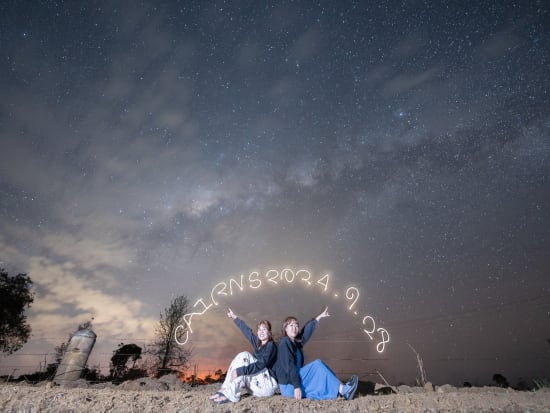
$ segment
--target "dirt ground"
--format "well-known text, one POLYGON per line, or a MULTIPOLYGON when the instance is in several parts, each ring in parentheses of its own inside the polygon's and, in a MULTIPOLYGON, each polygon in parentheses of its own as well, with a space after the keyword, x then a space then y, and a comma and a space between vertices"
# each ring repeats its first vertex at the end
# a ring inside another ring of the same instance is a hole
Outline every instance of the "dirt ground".
POLYGON ((354 400, 348 401, 341 399, 330 401, 297 400, 284 398, 279 395, 269 398, 260 398, 244 395, 239 403, 231 403, 216 405, 207 398, 219 389, 219 384, 193 387, 183 384, 173 377, 162 380, 144 379, 123 383, 118 386, 107 384, 90 385, 81 381, 70 387, 52 386, 51 382, 34 385, 24 384, 0 384, 0 412, 6 413, 63 412, 159 412, 163 413, 218 412, 293 412, 373 412, 408 413, 463 412, 480 413, 485 412, 534 413, 543 412, 550 413, 550 389, 546 388, 533 392, 492 387, 474 388, 457 388, 448 385, 432 387, 428 389, 404 386, 397 387, 397 394, 379 395, 357 393, 354 400))

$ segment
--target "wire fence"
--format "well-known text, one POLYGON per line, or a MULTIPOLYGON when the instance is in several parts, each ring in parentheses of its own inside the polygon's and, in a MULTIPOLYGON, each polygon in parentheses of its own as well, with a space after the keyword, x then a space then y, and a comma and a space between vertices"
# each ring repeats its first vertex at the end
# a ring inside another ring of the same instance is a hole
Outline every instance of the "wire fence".
MULTIPOLYGON (((55 365, 55 358, 59 356, 57 352, 18 352, 11 355, 8 361, 0 359, 1 377, 5 380, 12 380, 38 373, 45 374, 49 372, 53 379, 52 365, 55 365)), ((468 365, 474 367, 481 363, 497 364, 503 361, 509 363, 514 362, 518 364, 524 363, 537 364, 543 366, 550 366, 550 352, 538 355, 528 354, 503 357, 493 355, 449 356, 442 357, 429 355, 423 358, 425 365, 433 366, 437 363, 447 365, 450 370, 468 365)), ((375 380, 380 377, 380 371, 384 371, 384 367, 389 364, 395 364, 396 360, 389 357, 349 357, 328 356, 321 358, 330 365, 339 377, 346 377, 356 373, 361 380, 375 380)), ((220 362, 219 366, 210 365, 211 360, 199 359, 191 359, 183 373, 183 378, 194 376, 202 378, 209 377, 213 379, 225 373, 230 360, 220 362)), ((114 352, 98 352, 94 354, 94 360, 104 360, 99 363, 88 363, 87 368, 100 372, 104 378, 108 376, 110 367, 109 360, 113 357, 114 352)), ((329 346, 335 342, 344 342, 353 343, 359 340, 338 339, 333 341, 326 339, 318 339, 316 342, 329 346)), ((132 357, 134 353, 118 353, 118 355, 132 357)), ((134 339, 124 338, 128 341, 147 341, 144 339, 134 339)), ((139 362, 135 368, 140 367, 139 362)))
MULTIPOLYGON (((465 309, 461 311, 452 311, 435 315, 412 317, 406 320, 387 321, 385 325, 392 334, 402 339, 412 334, 411 329, 421 331, 427 326, 436 332, 438 326, 445 326, 451 323, 461 323, 463 327, 476 326, 483 322, 490 323, 495 317, 500 318, 506 313, 521 310, 522 314, 550 314, 550 294, 542 294, 537 296, 527 297, 515 300, 465 309)), ((377 370, 368 364, 382 365, 396 362, 385 356, 367 357, 363 355, 356 357, 340 357, 332 355, 337 345, 354 345, 364 343, 365 337, 357 336, 361 329, 345 327, 336 333, 324 334, 318 333, 309 341, 326 350, 322 359, 335 366, 335 373, 340 376, 359 373, 362 378, 377 376, 377 370)), ((542 335, 521 337, 524 345, 528 340, 530 346, 537 340, 537 348, 544 351, 536 353, 525 351, 521 354, 475 353, 471 355, 462 355, 457 352, 450 352, 446 356, 431 352, 423 357, 425 364, 443 363, 450 365, 474 365, 481 363, 497 362, 504 359, 508 362, 539 364, 550 366, 550 336, 547 331, 541 331, 542 335)), ((42 336, 35 348, 49 348, 53 351, 35 351, 29 352, 19 351, 7 357, 3 355, 0 359, 0 376, 12 378, 21 375, 46 372, 58 354, 54 351, 51 343, 67 341, 67 337, 42 336)), ((219 366, 214 367, 211 359, 204 357, 190 362, 185 374, 190 375, 194 374, 202 377, 214 376, 217 370, 226 371, 229 360, 219 360, 219 366)), ((105 374, 109 373, 109 362, 116 349, 110 351, 94 351, 89 366, 105 374)), ((195 344, 207 344, 212 348, 222 348, 227 345, 227 338, 221 336, 217 338, 208 337, 208 340, 194 339, 195 344)), ((151 338, 119 337, 110 341, 114 343, 136 343, 146 348, 151 338)))

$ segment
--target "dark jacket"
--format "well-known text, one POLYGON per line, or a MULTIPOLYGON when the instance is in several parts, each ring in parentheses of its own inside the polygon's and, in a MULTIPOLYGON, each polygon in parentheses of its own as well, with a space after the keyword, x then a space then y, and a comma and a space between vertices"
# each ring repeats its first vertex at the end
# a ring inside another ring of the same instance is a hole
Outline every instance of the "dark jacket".
POLYGON ((243 334, 253 346, 254 350, 254 356, 257 360, 257 362, 236 369, 238 376, 249 375, 253 375, 267 368, 272 376, 275 376, 272 370, 276 360, 277 354, 277 347, 273 341, 269 341, 263 346, 261 346, 261 342, 251 329, 246 324, 246 323, 237 317, 234 321, 237 326, 239 327, 243 334))
POLYGON ((304 358, 302 348, 311 337, 318 324, 318 320, 314 319, 306 323, 294 341, 291 340, 286 336, 282 338, 278 345, 277 360, 274 367, 275 377, 280 385, 292 384, 296 388, 301 388, 301 380, 298 372, 304 363, 304 358))

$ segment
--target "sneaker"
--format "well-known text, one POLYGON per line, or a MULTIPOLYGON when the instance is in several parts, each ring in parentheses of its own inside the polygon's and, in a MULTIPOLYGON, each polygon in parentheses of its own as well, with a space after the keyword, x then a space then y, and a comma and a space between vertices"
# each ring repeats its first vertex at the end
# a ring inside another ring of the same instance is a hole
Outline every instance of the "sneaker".
POLYGON ((358 377, 357 375, 353 375, 348 382, 344 384, 342 391, 342 396, 347 400, 352 400, 357 390, 358 384, 358 377))

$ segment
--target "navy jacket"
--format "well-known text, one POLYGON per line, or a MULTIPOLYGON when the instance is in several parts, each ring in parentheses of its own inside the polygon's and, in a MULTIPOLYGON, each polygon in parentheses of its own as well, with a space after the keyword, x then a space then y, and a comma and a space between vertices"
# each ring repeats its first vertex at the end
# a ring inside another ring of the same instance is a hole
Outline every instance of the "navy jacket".
POLYGON ((257 362, 236 369, 238 376, 247 375, 253 375, 267 368, 272 376, 274 375, 272 370, 276 360, 277 354, 277 348, 274 342, 270 341, 263 346, 261 346, 261 342, 251 329, 246 324, 246 323, 237 317, 234 321, 244 335, 252 345, 254 349, 254 356, 257 360, 257 362))
POLYGON ((294 341, 291 340, 286 336, 282 338, 278 345, 277 360, 274 369, 275 375, 278 383, 282 385, 291 384, 296 388, 301 388, 301 380, 299 374, 299 369, 303 366, 304 360, 302 349, 306 342, 310 339, 318 324, 318 320, 314 319, 306 323, 294 341), (300 365, 297 364, 300 359, 300 365), (298 354, 301 355, 299 359, 298 354))

